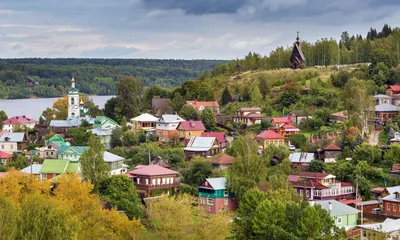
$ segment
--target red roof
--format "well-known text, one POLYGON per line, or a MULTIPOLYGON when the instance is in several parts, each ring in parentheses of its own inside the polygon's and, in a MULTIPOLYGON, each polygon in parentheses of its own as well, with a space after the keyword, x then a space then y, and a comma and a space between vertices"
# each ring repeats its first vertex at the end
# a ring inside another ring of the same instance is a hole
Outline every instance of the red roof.
POLYGON ((295 187, 307 187, 319 189, 325 189, 329 188, 325 186, 318 182, 314 179, 302 179, 304 180, 299 180, 295 182, 292 182, 292 185, 295 187))
POLYGON ((328 144, 324 147, 321 149, 326 150, 339 151, 342 149, 333 143, 330 143, 328 144))
POLYGON ((12 154, 10 154, 6 152, 0 151, 0 159, 7 159, 12 157, 12 154))
POLYGON ((219 106, 218 102, 214 101, 199 101, 195 100, 193 101, 186 101, 188 102, 186 103, 191 105, 199 111, 200 111, 204 110, 199 108, 201 107, 205 107, 204 108, 208 106, 209 107, 213 108, 214 107, 219 107, 219 106))
POLYGON ((298 175, 288 175, 288 179, 290 182, 294 182, 298 181, 299 177, 298 175))
POLYGON ((301 172, 300 171, 299 176, 310 177, 314 177, 323 178, 331 174, 326 173, 322 173, 310 172, 301 172))
POLYGON ((36 123, 37 121, 26 117, 24 116, 15 116, 13 117, 3 121, 3 124, 21 124, 36 123))
POLYGON ((171 170, 167 168, 166 168, 156 165, 147 165, 131 171, 127 173, 128 175, 132 176, 139 175, 150 176, 169 175, 175 175, 180 174, 176 171, 171 170))
POLYGON ((186 121, 180 122, 180 124, 183 128, 184 130, 189 131, 202 131, 206 130, 202 122, 203 121, 198 121, 188 120, 190 121, 186 121))
POLYGON ((223 132, 202 132, 201 135, 201 137, 213 137, 217 138, 217 139, 219 143, 223 143, 226 142, 225 133, 223 132))
POLYGON ((265 131, 264 131, 257 135, 256 138, 261 138, 265 140, 268 139, 284 139, 284 136, 281 135, 271 130, 267 130, 265 131))
POLYGON ((231 156, 224 153, 220 153, 222 154, 218 154, 212 157, 211 160, 213 164, 226 165, 231 165, 234 159, 235 158, 231 156))
POLYGON ((278 123, 291 123, 292 121, 291 117, 273 117, 272 120, 273 122, 278 123))
POLYGON ((371 189, 371 192, 375 192, 380 193, 384 191, 385 189, 385 187, 378 187, 371 189))
POLYGON ((338 201, 346 205, 353 204, 357 202, 362 202, 362 200, 360 199, 351 199, 347 200, 342 200, 338 201))
POLYGON ((398 85, 390 85, 389 84, 388 89, 391 89, 393 91, 400 91, 400 86, 398 85))

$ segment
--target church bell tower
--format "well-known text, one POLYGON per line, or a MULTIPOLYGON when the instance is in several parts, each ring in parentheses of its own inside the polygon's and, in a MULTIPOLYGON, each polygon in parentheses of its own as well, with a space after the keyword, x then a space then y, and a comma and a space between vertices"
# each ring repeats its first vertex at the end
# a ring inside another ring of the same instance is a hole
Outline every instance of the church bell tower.
POLYGON ((71 87, 68 94, 68 117, 80 117, 79 94, 79 93, 76 87, 75 86, 75 81, 74 76, 72 76, 71 83, 71 87))

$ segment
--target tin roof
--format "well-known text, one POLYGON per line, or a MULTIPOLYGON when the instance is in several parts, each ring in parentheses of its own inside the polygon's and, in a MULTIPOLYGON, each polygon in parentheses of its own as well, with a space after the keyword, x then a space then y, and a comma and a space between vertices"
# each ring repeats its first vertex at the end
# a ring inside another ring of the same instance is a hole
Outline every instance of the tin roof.
POLYGON ((386 103, 382 104, 380 104, 375 106, 375 111, 378 112, 396 112, 398 111, 398 107, 394 105, 386 103))
POLYGON ((189 141, 187 145, 184 149, 186 151, 200 151, 198 152, 206 151, 210 150, 213 146, 214 143, 216 139, 215 137, 192 137, 189 141))
POLYGON ((179 174, 177 171, 171 170, 167 168, 156 165, 147 165, 136 169, 129 172, 128 171, 128 175, 132 176, 139 175, 151 176, 166 175, 175 175, 179 174))

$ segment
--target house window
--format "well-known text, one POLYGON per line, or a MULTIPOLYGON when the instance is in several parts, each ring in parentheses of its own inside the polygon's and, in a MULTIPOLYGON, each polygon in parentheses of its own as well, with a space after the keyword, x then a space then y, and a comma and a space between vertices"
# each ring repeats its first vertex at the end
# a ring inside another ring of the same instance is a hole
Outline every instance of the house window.
POLYGON ((10 149, 13 149, 13 145, 10 145, 10 149))
POLYGON ((145 179, 146 186, 147 185, 149 184, 149 179, 145 179))
POLYGON ((341 224, 342 223, 342 219, 343 218, 339 217, 337 219, 337 224, 341 224))
POLYGON ((224 197, 227 197, 228 195, 228 191, 226 190, 224 190, 224 197))
POLYGON ((1 149, 4 149, 4 145, 1 145, 1 149))
POLYGON ((48 156, 48 154, 50 153, 46 152, 46 156, 48 156))
POLYGON ((47 179, 47 174, 42 174, 42 179, 45 180, 47 179))
POLYGON ((165 184, 165 178, 162 178, 162 184, 165 184))
POLYGON ((161 179, 159 177, 157 180, 157 185, 160 185, 161 183, 161 179))
POLYGON ((152 179, 152 185, 156 185, 156 179, 152 179))
POLYGON ((170 180, 169 182, 169 178, 166 178, 166 184, 169 184, 170 180))
POLYGON ((299 195, 302 196, 303 196, 303 190, 301 188, 299 191, 299 195))
POLYGON ((214 199, 212 198, 208 198, 207 200, 207 204, 210 205, 214 205, 214 199))
POLYGON ((175 181, 174 180, 173 178, 170 178, 170 182, 171 184, 175 181))
POLYGON ((393 211, 397 211, 396 206, 396 204, 393 204, 393 211))
POLYGON ((387 206, 387 210, 390 210, 390 204, 388 202, 387 206))
POLYGON ((190 131, 189 130, 188 134, 190 137, 192 135, 190 131))
POLYGON ((224 205, 228 205, 228 198, 225 198, 224 201, 224 205))
POLYGON ((140 184, 140 178, 135 179, 137 180, 137 184, 140 184))
POLYGON ((53 155, 53 153, 55 152, 51 152, 52 157, 53 155))

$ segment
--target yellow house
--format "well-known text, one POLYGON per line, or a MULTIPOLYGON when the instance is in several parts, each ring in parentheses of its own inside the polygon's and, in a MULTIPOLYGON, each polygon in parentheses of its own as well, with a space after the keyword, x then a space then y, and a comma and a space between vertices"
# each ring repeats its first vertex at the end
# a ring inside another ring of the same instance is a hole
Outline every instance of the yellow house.
POLYGON ((268 145, 273 144, 276 146, 283 145, 285 144, 284 140, 285 140, 284 136, 281 135, 271 130, 267 130, 262 132, 258 135, 255 138, 260 149, 264 149, 268 147, 268 145))
POLYGON ((201 121, 197 121, 189 120, 190 121, 186 121, 180 122, 177 128, 179 137, 181 140, 188 139, 189 139, 194 136, 196 137, 200 137, 202 132, 203 132, 206 130, 202 122, 201 121))
POLYGON ((156 121, 159 119, 150 114, 145 113, 137 117, 131 119, 132 126, 132 130, 135 131, 139 131, 144 130, 144 131, 148 130, 155 129, 156 121))

